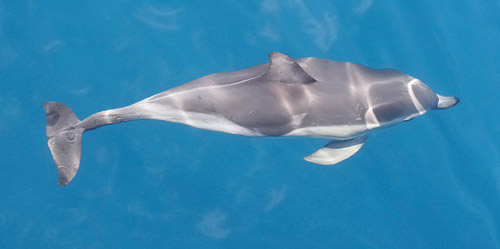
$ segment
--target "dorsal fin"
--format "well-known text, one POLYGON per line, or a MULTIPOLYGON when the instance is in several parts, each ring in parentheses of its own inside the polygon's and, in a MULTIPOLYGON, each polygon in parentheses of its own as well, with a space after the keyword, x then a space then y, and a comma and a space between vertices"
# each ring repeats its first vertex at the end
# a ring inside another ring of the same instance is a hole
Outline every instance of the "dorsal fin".
POLYGON ((288 56, 282 53, 277 52, 269 53, 270 63, 269 68, 263 76, 269 80, 274 81, 278 81, 283 83, 298 84, 308 84, 316 82, 316 80, 306 73, 302 67, 294 60, 288 56))

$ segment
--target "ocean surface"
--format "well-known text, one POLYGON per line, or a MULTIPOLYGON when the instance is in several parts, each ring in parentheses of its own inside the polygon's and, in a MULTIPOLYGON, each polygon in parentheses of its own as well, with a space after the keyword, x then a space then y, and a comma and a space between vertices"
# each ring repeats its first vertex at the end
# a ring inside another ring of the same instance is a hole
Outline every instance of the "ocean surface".
POLYGON ((99 1, 95 0, 73 1, 0 0, 0 248, 390 248, 500 248, 500 1, 484 0, 403 1, 373 0, 333 1, 329 0, 195 1, 99 1), (47 145, 45 115, 42 104, 47 101, 57 101, 68 105, 80 119, 100 111, 125 106, 211 73, 232 71, 268 62, 268 52, 283 52, 294 58, 314 57, 353 62, 375 68, 393 68, 420 79, 441 95, 460 97, 462 103, 448 110, 430 111, 423 116, 372 134, 364 147, 353 157, 337 165, 324 166, 307 163, 302 158, 322 147, 328 140, 307 138, 250 138, 196 129, 185 125, 156 121, 136 121, 103 127, 84 133, 80 171, 68 187, 58 187, 56 168, 47 145))

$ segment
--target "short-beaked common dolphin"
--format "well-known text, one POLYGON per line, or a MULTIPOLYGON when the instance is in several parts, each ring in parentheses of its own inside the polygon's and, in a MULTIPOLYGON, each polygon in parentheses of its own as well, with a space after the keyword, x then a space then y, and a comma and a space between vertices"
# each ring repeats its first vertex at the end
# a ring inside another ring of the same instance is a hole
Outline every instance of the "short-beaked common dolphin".
POLYGON ((70 183, 76 174, 79 167, 81 154, 81 137, 84 131, 115 123, 140 119, 153 119, 186 124, 198 128, 247 136, 302 136, 332 139, 324 147, 304 158, 310 162, 327 165, 335 164, 350 157, 362 147, 371 131, 417 117, 432 109, 444 109, 454 106, 459 102, 459 98, 439 96, 421 81, 393 69, 371 69, 354 63, 334 61, 309 57, 295 60, 282 53, 270 53, 270 63, 259 65, 233 72, 212 74, 158 94, 126 107, 98 112, 81 121, 75 115, 68 106, 55 102, 44 102, 47 122, 46 134, 49 139, 48 144, 57 167, 60 185, 64 186, 70 183))

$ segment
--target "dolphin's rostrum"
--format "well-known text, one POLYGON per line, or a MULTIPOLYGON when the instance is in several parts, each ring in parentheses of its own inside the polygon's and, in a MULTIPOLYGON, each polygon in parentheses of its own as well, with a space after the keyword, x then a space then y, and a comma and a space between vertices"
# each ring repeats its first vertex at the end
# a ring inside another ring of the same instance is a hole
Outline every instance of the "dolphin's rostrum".
POLYGON ((427 86, 419 80, 392 69, 384 69, 378 70, 347 62, 337 62, 325 59, 311 58, 293 59, 284 54, 276 52, 270 54, 270 63, 256 66, 233 72, 212 74, 156 95, 126 107, 99 112, 81 121, 73 113, 67 106, 56 102, 48 102, 44 104, 47 120, 46 134, 49 138, 48 144, 57 167, 60 185, 64 186, 70 183, 76 174, 80 164, 81 146, 81 137, 84 131, 115 123, 140 119, 153 119, 186 124, 198 128, 248 136, 299 136, 327 138, 332 140, 321 149, 304 158, 308 161, 319 164, 329 165, 337 163, 350 157, 362 147, 371 131, 420 116, 430 109, 445 109, 455 105, 460 101, 454 97, 444 97, 436 94, 427 86))

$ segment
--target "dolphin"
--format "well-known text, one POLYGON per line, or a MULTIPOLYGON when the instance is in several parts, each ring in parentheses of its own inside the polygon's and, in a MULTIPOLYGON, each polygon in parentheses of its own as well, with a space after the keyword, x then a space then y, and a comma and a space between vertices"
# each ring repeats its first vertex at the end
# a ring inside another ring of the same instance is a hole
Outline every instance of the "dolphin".
POLYGON ((246 136, 299 137, 329 138, 330 142, 304 159, 315 164, 330 165, 338 163, 352 156, 363 146, 372 131, 412 119, 423 114, 432 109, 447 109, 459 103, 459 98, 438 95, 421 81, 393 69, 374 69, 348 62, 340 62, 310 57, 298 59, 293 59, 283 53, 276 52, 269 54, 270 62, 234 72, 212 74, 158 94, 126 107, 103 111, 92 115, 83 120, 79 120, 68 106, 55 102, 44 102, 47 123, 46 132, 49 147, 57 167, 59 185, 66 186, 73 180, 79 168, 81 155, 81 139, 83 132, 110 124, 141 119, 152 119, 180 123, 198 128, 246 136))

